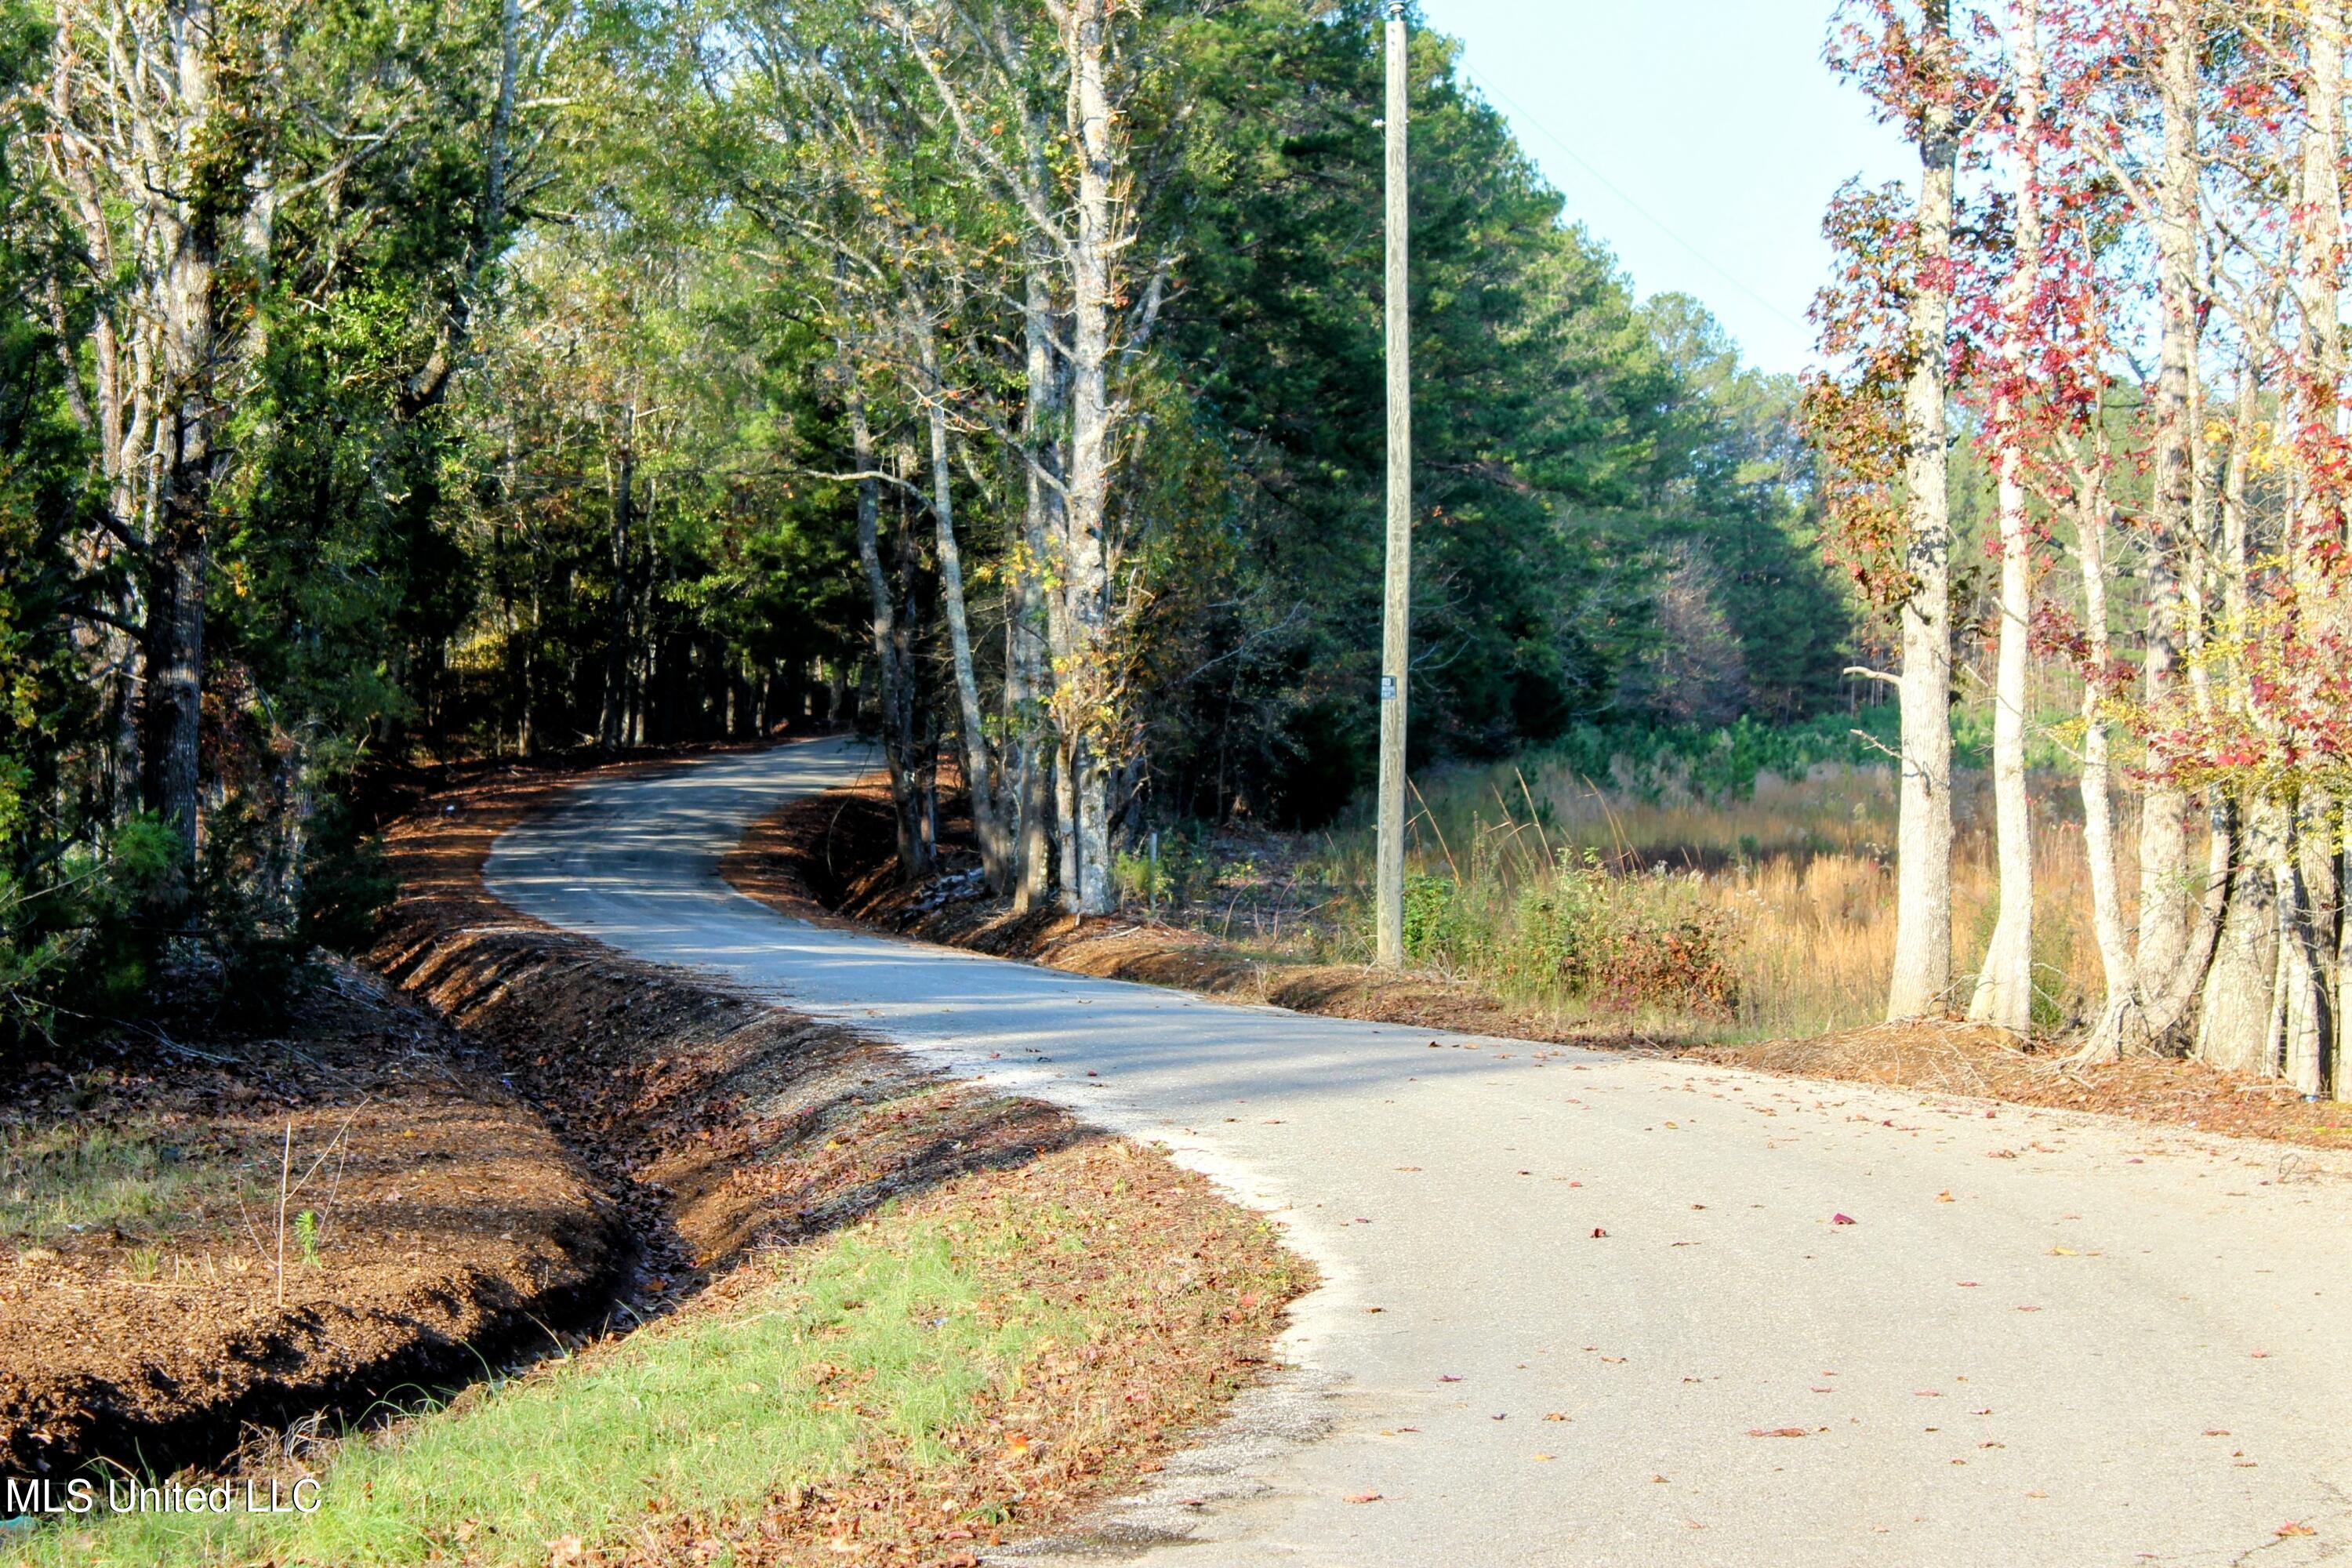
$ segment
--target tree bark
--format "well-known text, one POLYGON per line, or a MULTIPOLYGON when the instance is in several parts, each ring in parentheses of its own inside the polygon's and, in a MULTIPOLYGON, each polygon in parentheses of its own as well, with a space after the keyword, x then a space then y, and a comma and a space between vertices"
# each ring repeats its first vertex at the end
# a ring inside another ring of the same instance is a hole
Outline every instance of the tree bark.
POLYGON ((1062 32, 1072 80, 1068 104, 1078 174, 1073 248, 1071 443, 1063 555, 1069 647, 1057 660, 1057 682, 1071 692, 1063 712, 1076 861, 1075 879, 1063 889, 1066 906, 1076 913, 1100 913, 1111 908, 1108 736, 1111 706, 1118 699, 1109 665, 1108 500, 1112 412, 1109 390, 1115 260, 1123 237, 1115 203, 1119 149, 1104 79, 1109 0, 1071 0, 1062 32))
POLYGON ((1024 309, 1026 389, 1022 434, 1025 450, 1024 510, 1018 547, 1009 572, 1006 707, 1014 755, 1014 908, 1024 914, 1046 899, 1052 883, 1053 752, 1047 744, 1044 721, 1051 683, 1045 565, 1051 536, 1060 531, 1060 497, 1052 486, 1060 479, 1061 376, 1053 348, 1051 290, 1042 243, 1032 237, 1026 259, 1024 309))
POLYGON ((600 731, 606 750, 618 750, 626 737, 627 702, 627 656, 631 642, 631 561, 635 515, 635 400, 621 409, 621 439, 611 461, 608 553, 612 578, 612 600, 607 619, 604 701, 600 731))
MULTIPOLYGON (((1922 170, 1907 322, 1911 364, 1904 396, 1907 526, 1906 563, 1914 585, 1901 608, 1901 720, 1896 938, 1887 1016, 1897 1019, 1938 1014, 1948 1005, 1952 962, 1951 853, 1953 832, 1949 714, 1951 653, 1948 504, 1947 490, 1947 338, 1950 307, 1949 262, 1958 146, 1953 107, 1937 92, 1920 107, 1915 131, 1922 170)), ((1926 0, 1925 47, 1948 59, 1952 50, 1948 0, 1926 0)))
POLYGON ((868 587, 873 658, 879 689, 880 726, 894 807, 898 864, 901 879, 913 880, 929 874, 934 865, 931 839, 912 752, 914 721, 910 673, 903 667, 907 631, 896 611, 894 596, 881 563, 878 548, 879 480, 874 477, 877 458, 863 396, 845 352, 845 369, 850 377, 847 408, 856 479, 856 528, 859 556, 868 587))
MULTIPOLYGON (((2020 172, 2012 269, 2003 291, 2000 382, 1995 399, 1997 497, 2001 560, 1993 752, 1999 892, 1999 914, 1969 1009, 1969 1017, 2024 1037, 2032 1025, 2033 881, 2031 820, 2025 766, 2030 637, 2032 530, 2028 504, 2023 400, 2028 395, 2027 342, 2042 264, 2042 194, 2039 176, 2043 91, 2038 0, 2020 0, 2015 47, 2014 112, 2020 172)), ((2100 813, 2105 814, 2105 731, 2097 730, 2102 775, 2098 790, 2100 813)), ((2090 805, 2089 764, 2085 762, 2084 802, 2090 805)))
MULTIPOLYGON (((2180 557, 2193 541, 2193 392, 2199 331, 2197 280, 2200 205, 2197 145, 2199 26, 2191 0, 2163 0, 2158 89, 2162 140, 2153 222, 2158 257, 2158 372, 2151 400, 2155 428, 2150 502, 2152 532, 2144 683, 2148 707, 2160 710, 2174 700, 2180 679, 2180 557)), ((2144 996, 2177 989, 2176 973, 2190 952, 2191 877, 2188 861, 2188 797, 2177 785, 2158 777, 2143 792, 2139 840, 2140 875, 2137 961, 2144 996)))
POLYGON ((2106 487, 2111 465, 2101 439, 2099 461, 2083 475, 2077 500, 2078 556, 2084 590, 2086 672, 2083 705, 2084 737, 2080 791, 2084 811, 2084 842, 2091 885, 2095 932, 2101 958, 2105 992, 2102 1008, 2081 1054, 2090 1058, 2112 1058, 2142 1049, 2149 1034, 2136 964, 2121 900, 2112 798, 2112 768, 2105 679, 2112 657, 2105 546, 2111 507, 2106 487))
MULTIPOLYGON (((215 287, 222 224, 229 205, 229 169, 205 166, 184 172, 186 186, 166 221, 162 332, 165 450, 151 565, 152 600, 147 627, 149 804, 178 834, 186 863, 193 869, 201 848, 200 753, 205 575, 209 563, 211 510, 220 454, 215 447, 217 386, 223 355, 215 287)), ((173 33, 175 106, 191 142, 203 142, 213 117, 215 16, 209 0, 188 0, 173 33)))
POLYGON ((982 718, 968 621, 961 554, 955 532, 950 437, 945 395, 934 332, 927 321, 919 330, 919 358, 925 385, 922 400, 929 437, 933 510, 944 616, 950 633, 950 652, 957 697, 966 787, 988 889, 1001 895, 1011 890, 1010 850, 997 805, 993 765, 982 718))

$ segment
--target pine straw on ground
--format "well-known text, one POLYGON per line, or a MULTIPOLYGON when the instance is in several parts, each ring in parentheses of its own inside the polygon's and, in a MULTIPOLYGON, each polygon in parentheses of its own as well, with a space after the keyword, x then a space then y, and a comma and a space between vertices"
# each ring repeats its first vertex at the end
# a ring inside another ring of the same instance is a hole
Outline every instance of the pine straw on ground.
POLYGON ((2196 1061, 2154 1056, 2096 1063, 2072 1062, 2065 1047, 2023 1051, 2003 1032, 1949 1020, 1883 1025, 1816 1037, 1746 1044, 1695 1044, 1601 1019, 1573 1019, 1499 999, 1440 976, 1390 976, 1359 967, 1268 962, 1201 933, 1123 914, 1082 921, 1053 909, 1016 917, 1003 900, 981 897, 968 868, 978 863, 947 836, 949 874, 919 887, 899 885, 892 873, 892 822, 886 784, 878 779, 789 805, 754 825, 720 869, 740 891, 803 918, 834 918, 1099 977, 1154 983, 1314 1014, 1538 1041, 1666 1055, 1777 1074, 1853 1081, 2119 1116, 2219 1133, 2336 1149, 2352 1147, 2352 1104, 2303 1102, 2278 1081, 2221 1071, 2196 1061))
POLYGON ((283 1426, 326 1407, 357 1408, 390 1386, 472 1374, 482 1363, 604 1300, 614 1270, 621 1229, 597 1185, 532 1111, 439 1023, 345 965, 278 1030, 261 1038, 205 1039, 200 1048, 134 1038, 29 1068, 0 1095, 0 1192, 20 1222, 0 1252, 0 1474, 63 1476, 101 1460, 142 1468, 215 1460, 252 1424, 283 1426))
POLYGON ((2063 1048, 2022 1051, 2005 1032, 1956 1021, 1890 1023, 1815 1037, 1693 1048, 1686 1058, 1762 1071, 1967 1095, 2040 1107, 2108 1114, 2232 1136, 2267 1139, 2324 1149, 2352 1149, 2352 1103, 2304 1101, 2282 1082, 2225 1072, 2193 1060, 2155 1056, 2085 1064, 2073 1061, 2063 1048))
POLYGON ((579 775, 514 768, 435 801, 387 835, 404 890, 372 962, 502 1059, 516 1087, 614 1190, 645 1247, 635 1309, 644 1313, 717 1311, 772 1270, 775 1249, 815 1244, 853 1226, 891 1226, 925 1215, 1005 1205, 1053 1215, 1074 1246, 1028 1248, 1001 1285, 1083 1310, 1092 1325, 1087 1343, 1055 1346, 1011 1384, 987 1394, 952 1465, 921 1474, 898 1462, 878 1429, 855 1474, 779 1494, 750 1519, 664 1521, 611 1558, 632 1563, 705 1562, 723 1547, 744 1563, 841 1560, 833 1543, 852 1542, 866 1563, 958 1562, 969 1542, 1061 1526, 1171 1451, 1263 1368, 1287 1302, 1313 1285, 1309 1268, 1282 1248, 1270 1228, 1154 1152, 1091 1133, 1055 1107, 944 1079, 846 1028, 798 1016, 688 973, 643 963, 509 911, 483 889, 479 871, 494 838, 579 775), (983 1530, 964 1522, 976 1506, 992 1521, 983 1530))

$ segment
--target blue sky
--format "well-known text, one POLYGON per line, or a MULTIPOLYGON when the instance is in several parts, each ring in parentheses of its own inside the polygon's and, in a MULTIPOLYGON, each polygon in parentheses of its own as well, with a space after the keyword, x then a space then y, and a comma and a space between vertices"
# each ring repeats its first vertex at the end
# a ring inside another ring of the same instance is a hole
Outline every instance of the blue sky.
POLYGON ((1462 39, 1471 79, 1512 122, 1521 143, 1567 198, 1569 215, 1610 246, 1642 295, 1677 290, 1699 297, 1736 337, 1749 362, 1771 371, 1797 371, 1812 358, 1805 311, 1829 262, 1818 228, 1826 199, 1849 174, 1896 179, 1916 168, 1892 131, 1875 124, 1862 96, 1831 76, 1819 57, 1833 0, 1422 0, 1427 25, 1462 39))

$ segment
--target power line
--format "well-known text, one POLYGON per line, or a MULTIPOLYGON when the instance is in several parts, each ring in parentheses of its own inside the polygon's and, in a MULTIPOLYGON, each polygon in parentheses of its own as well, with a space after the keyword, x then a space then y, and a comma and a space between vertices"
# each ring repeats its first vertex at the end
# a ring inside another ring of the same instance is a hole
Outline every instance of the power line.
POLYGON ((1486 78, 1464 64, 1462 72, 1514 111, 1524 124, 1540 133, 1590 177, 1696 260, 1785 323, 1802 331, 1806 324, 1795 319, 1706 254, 1647 209, 1580 155, 1569 143, 1486 78))

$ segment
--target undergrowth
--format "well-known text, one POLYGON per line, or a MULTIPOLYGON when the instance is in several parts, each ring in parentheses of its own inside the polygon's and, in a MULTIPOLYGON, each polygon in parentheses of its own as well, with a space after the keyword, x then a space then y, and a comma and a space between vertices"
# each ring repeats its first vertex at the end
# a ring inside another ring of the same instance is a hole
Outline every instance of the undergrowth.
POLYGON ((40 1245, 67 1234, 110 1227, 133 1234, 160 1236, 183 1226, 209 1201, 231 1201, 251 1183, 237 1169, 171 1142, 169 1130, 151 1121, 122 1125, 68 1121, 32 1127, 0 1127, 0 1238, 19 1247, 40 1245))

